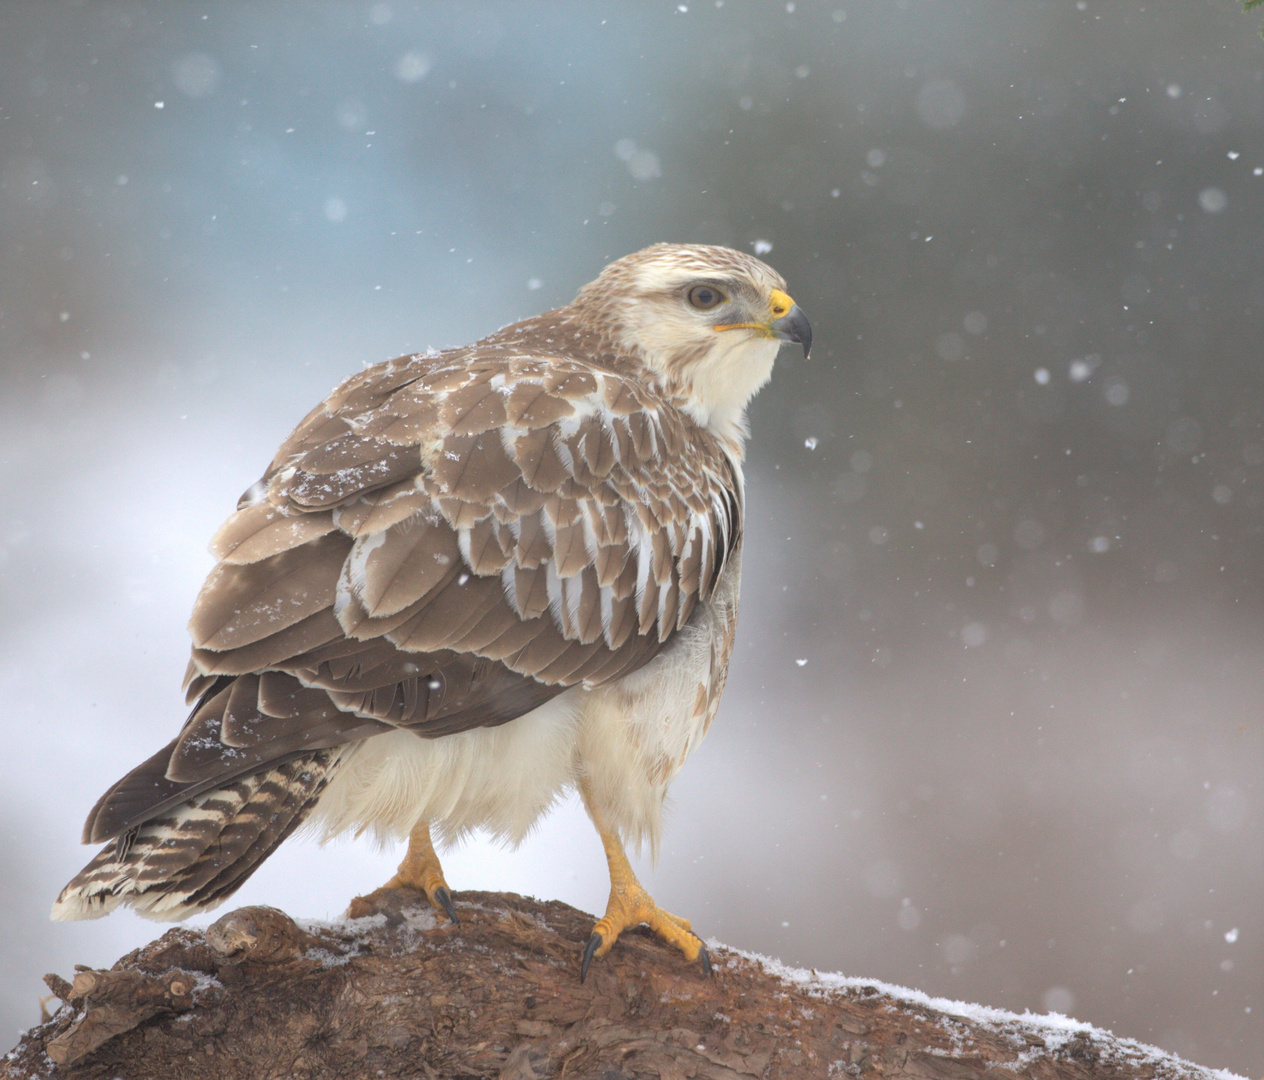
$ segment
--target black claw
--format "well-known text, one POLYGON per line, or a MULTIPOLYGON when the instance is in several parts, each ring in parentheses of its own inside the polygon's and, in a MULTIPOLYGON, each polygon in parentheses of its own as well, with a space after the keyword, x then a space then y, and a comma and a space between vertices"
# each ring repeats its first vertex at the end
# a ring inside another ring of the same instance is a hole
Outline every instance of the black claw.
POLYGON ((602 936, 598 933, 594 932, 585 947, 581 966, 581 985, 584 981, 590 964, 597 950, 601 945, 603 941, 602 936))
POLYGON ((454 925, 459 925, 460 921, 448 889, 441 885, 435 892, 434 898, 439 904, 454 925))
POLYGON ((698 959, 699 959, 705 977, 709 978, 712 977, 712 966, 710 960, 708 950, 704 944, 700 950, 698 959))

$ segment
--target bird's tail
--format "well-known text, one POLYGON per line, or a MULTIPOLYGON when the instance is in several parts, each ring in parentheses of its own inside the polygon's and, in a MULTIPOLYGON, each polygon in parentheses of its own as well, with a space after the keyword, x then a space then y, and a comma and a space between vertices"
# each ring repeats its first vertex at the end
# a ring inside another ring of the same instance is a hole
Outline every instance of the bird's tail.
POLYGON ((238 778, 170 808, 126 832, 102 849, 61 891, 50 913, 55 921, 99 918, 124 903, 140 914, 158 920, 178 920, 214 907, 237 890, 270 853, 301 824, 321 795, 345 751, 342 747, 311 753, 238 778))

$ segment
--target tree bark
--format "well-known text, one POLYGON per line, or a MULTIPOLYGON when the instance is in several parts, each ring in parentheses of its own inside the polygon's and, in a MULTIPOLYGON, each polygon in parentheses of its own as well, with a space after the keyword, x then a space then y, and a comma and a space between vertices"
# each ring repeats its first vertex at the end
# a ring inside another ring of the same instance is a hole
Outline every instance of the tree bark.
POLYGON ((63 1004, 51 1019, 29 1032, 0 1065, 0 1077, 164 1080, 191 1078, 497 1078, 501 1080, 678 1078, 905 1077, 915 1080, 1150 1078, 1212 1080, 1209 1071, 1100 1031, 976 1010, 960 1016, 859 981, 791 975, 722 947, 712 947, 712 978, 643 931, 626 933, 580 984, 580 958, 593 918, 563 904, 474 891, 456 895, 460 926, 435 916, 420 894, 398 889, 367 918, 301 927, 275 908, 249 907, 230 912, 204 932, 180 927, 121 959, 109 972, 81 969, 71 982, 52 974, 45 979, 63 1004))

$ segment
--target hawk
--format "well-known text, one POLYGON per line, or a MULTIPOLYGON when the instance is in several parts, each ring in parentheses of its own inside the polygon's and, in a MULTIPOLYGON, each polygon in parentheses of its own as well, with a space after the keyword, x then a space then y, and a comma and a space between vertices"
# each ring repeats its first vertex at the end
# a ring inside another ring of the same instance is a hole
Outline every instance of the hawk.
POLYGON ((811 327, 775 270, 747 254, 716 246, 657 244, 612 262, 566 306, 517 323, 466 347, 391 359, 348 379, 302 421, 211 542, 218 562, 201 589, 189 624, 194 645, 184 684, 192 711, 177 737, 106 791, 87 817, 84 843, 109 842, 61 892, 51 912, 56 919, 94 918, 124 903, 152 919, 179 919, 222 903, 303 822, 327 837, 349 830, 408 837, 407 855, 386 888, 411 885, 455 922, 457 916, 430 834, 449 841, 479 827, 515 844, 561 796, 576 787, 606 849, 611 883, 609 902, 585 949, 580 976, 629 927, 642 923, 706 969, 706 951, 687 921, 661 910, 635 878, 623 844, 657 846, 665 792, 715 716, 734 643, 741 564, 745 406, 769 378, 782 341, 810 347, 811 327))

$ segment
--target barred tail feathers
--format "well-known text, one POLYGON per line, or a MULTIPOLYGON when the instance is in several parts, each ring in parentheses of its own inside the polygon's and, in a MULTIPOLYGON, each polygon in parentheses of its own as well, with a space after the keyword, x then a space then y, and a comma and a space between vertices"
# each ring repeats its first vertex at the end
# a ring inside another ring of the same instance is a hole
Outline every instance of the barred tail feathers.
POLYGON ((234 780, 160 813, 107 845, 63 888, 51 910, 53 920, 97 919, 121 905, 132 906, 140 915, 160 921, 176 921, 212 908, 230 896, 303 821, 316 804, 345 752, 343 748, 319 751, 234 780))

